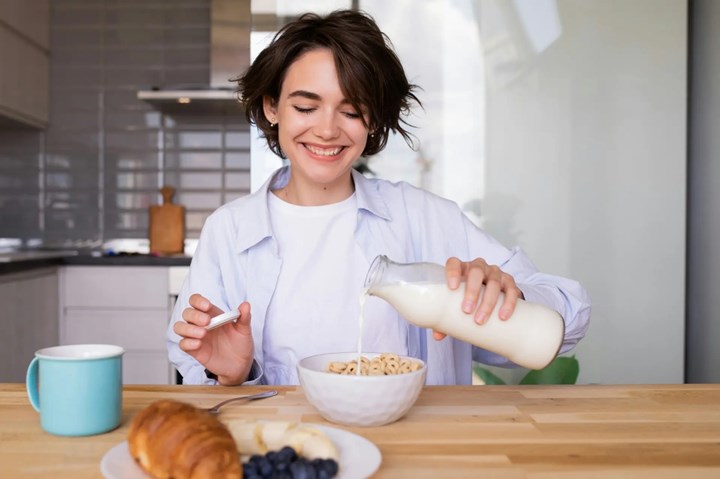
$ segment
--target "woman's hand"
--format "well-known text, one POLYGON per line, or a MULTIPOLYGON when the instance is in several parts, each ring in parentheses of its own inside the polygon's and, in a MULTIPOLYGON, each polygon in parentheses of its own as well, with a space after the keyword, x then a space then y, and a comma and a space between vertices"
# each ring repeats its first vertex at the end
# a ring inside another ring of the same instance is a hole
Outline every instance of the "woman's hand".
POLYGON ((190 307, 185 309, 182 314, 183 321, 176 322, 173 327, 174 332, 183 338, 179 343, 180 348, 192 356, 210 371, 217 375, 219 383, 223 385, 236 385, 246 381, 251 369, 253 359, 254 349, 250 325, 251 315, 249 302, 243 302, 238 308, 241 316, 234 322, 230 322, 209 331, 205 328, 212 318, 224 312, 214 305, 204 297, 198 294, 193 294, 189 300, 190 307))
MULTIPOLYGON (((497 302, 501 291, 505 296, 504 301, 499 311, 500 320, 508 320, 513 312, 518 298, 522 298, 522 293, 516 284, 512 276, 504 272, 494 265, 489 265, 481 257, 469 262, 463 262, 453 256, 447 260, 445 267, 448 287, 452 290, 457 289, 464 280, 465 284, 465 291, 462 304, 463 311, 468 314, 474 313, 475 322, 482 325, 487 321, 497 302), (480 294, 483 284, 485 288, 481 299, 480 294)), ((434 331, 434 338, 439 340, 445 338, 445 334, 434 331)))

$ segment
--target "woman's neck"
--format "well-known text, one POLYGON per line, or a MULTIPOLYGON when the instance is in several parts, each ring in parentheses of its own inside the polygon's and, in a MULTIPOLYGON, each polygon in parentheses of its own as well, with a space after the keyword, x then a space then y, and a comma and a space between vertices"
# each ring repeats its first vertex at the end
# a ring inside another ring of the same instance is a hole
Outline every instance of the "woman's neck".
POLYGON ((349 198, 354 192, 354 185, 351 174, 344 179, 333 184, 309 184, 295 177, 291 174, 289 181, 284 187, 274 190, 273 193, 279 198, 289 203, 301 206, 319 206, 337 203, 349 198))

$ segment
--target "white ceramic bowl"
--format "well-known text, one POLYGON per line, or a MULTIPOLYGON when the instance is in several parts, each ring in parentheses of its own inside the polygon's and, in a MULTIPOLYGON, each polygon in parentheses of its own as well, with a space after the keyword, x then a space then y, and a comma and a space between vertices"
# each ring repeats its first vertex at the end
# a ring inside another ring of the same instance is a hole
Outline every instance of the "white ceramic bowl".
MULTIPOLYGON (((391 423, 403 417, 415 403, 425 383, 427 368, 424 362, 415 358, 400 357, 403 359, 410 359, 422 364, 422 369, 410 373, 379 376, 358 376, 353 374, 347 375, 326 372, 329 363, 337 361, 349 362, 357 360, 357 353, 332 353, 307 357, 299 362, 297 368, 300 383, 308 400, 327 421, 349 426, 379 426, 391 423)), ((362 353, 370 360, 379 353, 362 353)))

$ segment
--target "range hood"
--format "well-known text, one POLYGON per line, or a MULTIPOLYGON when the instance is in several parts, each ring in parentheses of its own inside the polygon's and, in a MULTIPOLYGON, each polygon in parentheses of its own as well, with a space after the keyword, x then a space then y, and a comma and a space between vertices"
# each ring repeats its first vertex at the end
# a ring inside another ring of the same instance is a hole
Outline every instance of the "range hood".
POLYGON ((137 98, 150 104, 155 108, 165 113, 172 114, 190 113, 195 114, 205 113, 214 114, 238 113, 242 111, 232 84, 229 80, 241 74, 249 64, 250 52, 251 12, 250 0, 211 0, 210 53, 209 80, 207 84, 189 85, 160 85, 137 92, 137 98))

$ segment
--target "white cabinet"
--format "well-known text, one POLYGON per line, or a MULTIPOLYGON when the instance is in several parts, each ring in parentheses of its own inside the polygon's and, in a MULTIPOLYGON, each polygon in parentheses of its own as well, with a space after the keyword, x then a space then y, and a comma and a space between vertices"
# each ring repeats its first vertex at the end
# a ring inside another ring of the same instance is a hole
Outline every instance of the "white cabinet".
POLYGON ((6 123, 27 125, 35 127, 43 127, 48 124, 49 109, 49 0, 34 0, 29 2, 22 0, 0 0, 0 124, 6 123))
POLYGON ((58 324, 57 320, 58 302, 58 277, 57 268, 49 267, 0 275, 0 323, 3 329, 0 339, 0 382, 24 382, 26 369, 34 354, 38 349, 56 345, 58 341, 58 324))
POLYGON ((168 360, 165 342, 165 335, 170 315, 170 299, 168 287, 168 268, 156 266, 68 266, 62 269, 60 284, 61 306, 60 329, 60 344, 87 343, 108 343, 120 345, 126 350, 123 360, 123 383, 128 384, 168 384, 174 382, 174 372, 168 360))

